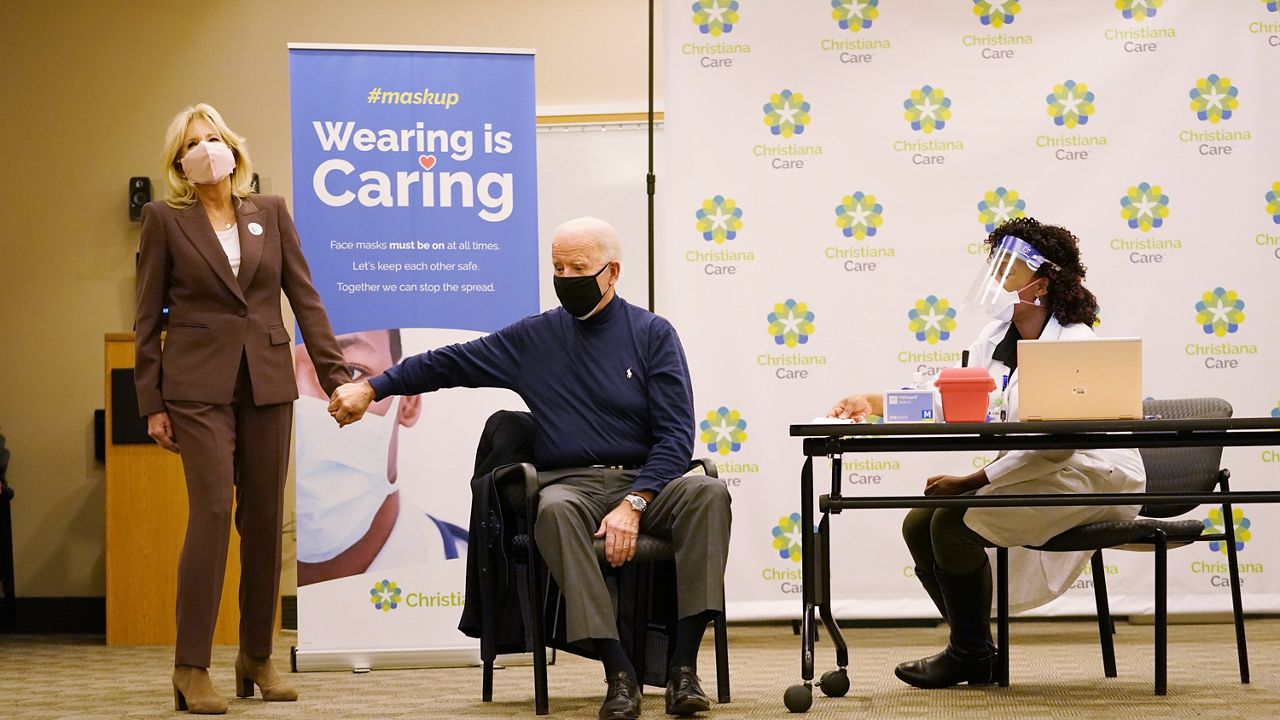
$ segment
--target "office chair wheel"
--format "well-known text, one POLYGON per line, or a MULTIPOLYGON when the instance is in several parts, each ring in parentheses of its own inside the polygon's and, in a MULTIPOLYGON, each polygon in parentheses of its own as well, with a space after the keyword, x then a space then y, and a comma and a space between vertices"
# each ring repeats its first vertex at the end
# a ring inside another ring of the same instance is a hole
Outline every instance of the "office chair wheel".
POLYGON ((850 688, 850 681, 846 669, 840 667, 840 669, 829 671, 823 674, 819 680, 818 685, 823 693, 829 697, 841 697, 845 696, 850 688))
POLYGON ((790 713, 803 713, 808 711, 812 705, 813 699, 811 684, 807 682, 803 684, 792 685, 784 692, 784 704, 790 713))

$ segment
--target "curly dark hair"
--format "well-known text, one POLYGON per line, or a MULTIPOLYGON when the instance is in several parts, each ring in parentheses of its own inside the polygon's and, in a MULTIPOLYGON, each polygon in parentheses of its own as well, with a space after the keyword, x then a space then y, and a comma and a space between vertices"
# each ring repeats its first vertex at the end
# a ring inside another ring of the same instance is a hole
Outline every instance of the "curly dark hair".
POLYGON ((1057 318, 1062 325, 1081 323, 1092 325, 1097 319, 1098 304, 1094 294, 1083 285, 1087 269, 1081 260, 1078 239, 1068 230, 1059 226, 1043 224, 1030 216, 1010 220, 997 227, 984 241, 988 248, 988 257, 992 256, 1004 236, 1015 236, 1032 246, 1058 268, 1046 263, 1036 271, 1036 277, 1047 277, 1049 281, 1044 301, 1052 316, 1057 318))

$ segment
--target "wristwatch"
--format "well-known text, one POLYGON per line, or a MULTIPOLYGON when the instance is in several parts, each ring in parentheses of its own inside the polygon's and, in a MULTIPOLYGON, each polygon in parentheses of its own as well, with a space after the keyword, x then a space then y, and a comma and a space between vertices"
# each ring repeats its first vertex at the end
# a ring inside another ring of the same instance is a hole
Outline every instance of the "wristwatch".
POLYGON ((626 501, 631 505, 632 509, 638 512, 643 512, 647 509, 648 502, 644 497, 637 494, 627 494, 624 499, 626 501))

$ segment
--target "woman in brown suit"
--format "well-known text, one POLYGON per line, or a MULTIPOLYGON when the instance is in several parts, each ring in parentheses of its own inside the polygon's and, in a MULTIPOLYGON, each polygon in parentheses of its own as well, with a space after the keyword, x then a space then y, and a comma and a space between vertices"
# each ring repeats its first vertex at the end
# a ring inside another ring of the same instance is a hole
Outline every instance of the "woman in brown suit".
POLYGON ((177 709, 210 714, 225 713, 228 702, 214 690, 208 674, 212 640, 224 575, 234 494, 236 527, 241 539, 240 650, 235 665, 237 696, 252 697, 255 683, 266 700, 295 701, 298 693, 281 679, 270 663, 280 570, 283 492, 288 462, 293 400, 297 397, 289 337, 282 317, 280 295, 283 290, 297 318, 321 385, 328 394, 350 378, 303 256, 295 227, 281 197, 251 195, 252 166, 244 143, 210 105, 200 104, 177 113, 166 135, 164 179, 170 193, 165 203, 150 202, 143 210, 137 282, 136 347, 136 390, 151 437, 164 448, 181 455, 188 493, 189 519, 178 570, 177 641, 173 682, 177 709), (165 307, 168 311, 167 337, 161 346, 165 307))

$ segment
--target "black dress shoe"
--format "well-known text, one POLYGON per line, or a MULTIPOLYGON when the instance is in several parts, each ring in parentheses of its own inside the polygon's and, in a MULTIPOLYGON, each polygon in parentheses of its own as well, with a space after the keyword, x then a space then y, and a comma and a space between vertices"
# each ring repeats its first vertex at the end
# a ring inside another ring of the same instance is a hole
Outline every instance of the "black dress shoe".
POLYGON ((902 681, 919 688, 932 689, 949 687, 962 683, 973 685, 986 685, 995 682, 994 674, 996 665, 994 655, 975 660, 962 659, 951 653, 949 648, 933 656, 900 664, 895 669, 895 675, 902 681))
POLYGON ((620 671, 611 676, 606 678, 607 692, 598 714, 599 720, 636 720, 641 714, 640 693, 637 685, 625 671, 620 671))
POLYGON ((684 666, 671 669, 670 677, 665 694, 666 714, 683 716, 708 711, 711 705, 710 700, 700 686, 700 681, 693 667, 684 666))

